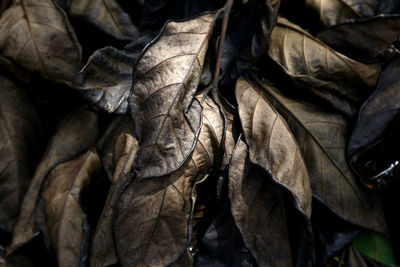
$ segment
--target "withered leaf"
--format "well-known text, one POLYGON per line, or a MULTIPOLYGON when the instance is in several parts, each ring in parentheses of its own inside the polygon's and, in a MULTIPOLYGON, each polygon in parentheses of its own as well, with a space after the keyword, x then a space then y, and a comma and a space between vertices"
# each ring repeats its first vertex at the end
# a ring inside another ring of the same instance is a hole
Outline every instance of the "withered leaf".
POLYGON ((0 73, 0 228, 6 232, 11 233, 18 215, 19 207, 32 177, 39 151, 38 148, 40 138, 40 124, 38 114, 23 91, 13 82, 0 73))
POLYGON ((342 23, 349 20, 354 19, 365 17, 370 17, 375 15, 375 10, 380 0, 306 0, 306 5, 315 11, 318 15, 322 24, 327 27, 342 23))
POLYGON ((239 78, 236 87, 236 96, 238 104, 240 119, 246 141, 249 146, 249 157, 252 163, 256 164, 267 171, 272 177, 274 181, 292 193, 295 199, 296 205, 301 212, 308 216, 311 216, 311 193, 310 182, 306 167, 299 146, 282 116, 276 110, 264 96, 262 92, 243 78, 239 78))
POLYGON ((93 150, 91 150, 74 159, 61 163, 52 169, 45 179, 42 186, 39 200, 35 212, 35 217, 39 230, 43 233, 47 246, 53 254, 57 256, 59 266, 79 266, 80 260, 80 252, 83 240, 83 231, 82 226, 86 216, 82 206, 82 201, 84 190, 88 187, 92 180, 98 176, 101 170, 101 161, 97 153, 93 150))
POLYGON ((113 37, 119 40, 132 40, 138 37, 139 31, 133 24, 128 14, 123 11, 116 0, 70 0, 69 7, 69 14, 73 17, 82 17, 86 20, 94 25, 101 30, 113 37))
POLYGON ((133 65, 137 58, 137 54, 123 50, 119 50, 113 47, 105 47, 94 52, 89 59, 87 64, 82 69, 79 73, 74 76, 68 84, 73 87, 82 90, 82 94, 92 103, 93 103, 99 108, 111 113, 125 113, 127 112, 129 92, 132 84, 132 79, 133 65))
POLYGON ((73 29, 69 22, 65 12, 50 0, 14 0, 11 5, 2 15, 0 19, 0 54, 20 66, 31 72, 38 72, 43 78, 61 82, 68 79, 79 70, 81 62, 81 49, 73 29))
POLYGON ((273 182, 272 177, 264 168, 252 163, 247 146, 242 140, 239 140, 232 157, 230 165, 229 176, 229 192, 231 200, 231 207, 233 216, 237 225, 243 237, 244 242, 260 266, 293 266, 292 260, 282 195, 280 187, 273 182))
POLYGON ((380 72, 380 64, 367 65, 354 61, 343 55, 334 51, 323 43, 309 34, 299 27, 282 18, 278 18, 278 22, 272 33, 269 54, 272 59, 280 65, 287 75, 297 84, 309 89, 317 96, 323 99, 329 103, 335 108, 343 112, 350 117, 354 116, 355 111, 350 103, 354 102, 359 103, 371 92, 367 89, 376 85, 380 72))
POLYGON ((351 135, 348 147, 348 153, 349 163, 362 179, 364 183, 375 187, 374 182, 367 179, 381 171, 374 168, 380 154, 376 152, 376 148, 382 143, 389 125, 399 113, 400 108, 399 93, 400 82, 398 76, 400 69, 400 59, 395 59, 389 64, 383 72, 376 90, 366 101, 361 108, 356 126, 351 135))
POLYGON ((185 252, 190 240, 190 223, 196 198, 195 189, 195 184, 199 182, 206 177, 212 168, 218 155, 223 133, 224 124, 217 106, 208 98, 203 105, 203 123, 197 144, 190 158, 181 168, 167 176, 156 178, 131 180, 121 194, 118 206, 118 212, 114 226, 115 236, 118 254, 122 264, 127 266, 160 265, 167 265, 175 262, 180 255, 185 252))
POLYGON ((382 204, 378 194, 367 189, 357 182, 348 165, 345 158, 346 141, 348 136, 348 123, 344 117, 338 114, 327 111, 311 103, 303 101, 290 99, 281 94, 276 87, 269 83, 265 82, 259 84, 262 88, 265 95, 286 120, 300 147, 310 176, 312 192, 324 201, 338 214, 343 218, 358 225, 384 233, 387 231, 383 213, 382 204))
POLYGON ((97 118, 97 114, 88 107, 84 107, 65 118, 60 124, 57 131, 47 146, 47 150, 41 160, 35 171, 34 176, 24 197, 13 233, 12 243, 10 247, 10 253, 33 238, 38 232, 34 220, 34 210, 36 201, 43 181, 48 171, 57 164, 68 159, 77 154, 88 149, 94 142, 98 131, 97 118))
POLYGON ((167 175, 179 168, 187 159, 194 148, 201 126, 201 106, 194 97, 200 79, 205 56, 209 40, 219 12, 213 12, 200 15, 190 20, 182 22, 170 22, 165 25, 159 38, 153 41, 141 55, 134 73, 134 82, 129 103, 132 116, 135 121, 136 132, 140 145, 135 162, 135 169, 139 178, 167 175))
POLYGON ((131 174, 133 166, 133 162, 138 148, 137 138, 132 135, 133 131, 133 120, 129 117, 117 117, 107 131, 103 140, 110 142, 110 148, 112 151, 107 150, 106 154, 103 155, 103 162, 106 166, 108 161, 113 171, 112 184, 109 190, 105 206, 102 212, 93 237, 90 254, 89 266, 109 266, 117 263, 118 259, 116 255, 114 241, 112 235, 112 223, 116 201, 123 186, 127 181, 131 174), (104 160, 106 157, 110 160, 104 160))
POLYGON ((366 63, 373 63, 385 59, 385 54, 391 44, 399 38, 400 34, 400 15, 386 16, 381 16, 383 15, 361 20, 353 21, 335 26, 319 33, 318 38, 337 51, 346 55, 356 60, 366 63))

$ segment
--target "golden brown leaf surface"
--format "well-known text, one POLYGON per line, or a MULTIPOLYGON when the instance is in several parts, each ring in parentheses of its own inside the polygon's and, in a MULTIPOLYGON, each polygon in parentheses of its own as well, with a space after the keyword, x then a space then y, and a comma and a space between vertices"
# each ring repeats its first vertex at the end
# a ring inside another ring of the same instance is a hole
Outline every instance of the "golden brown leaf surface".
POLYGON ((40 190, 43 181, 48 171, 57 164, 68 159, 81 152, 88 149, 94 142, 98 131, 97 114, 87 107, 84 107, 65 118, 60 124, 57 131, 47 146, 47 150, 41 160, 37 167, 32 180, 24 197, 13 233, 13 239, 10 248, 10 252, 21 246, 33 238, 38 232, 34 220, 34 211, 36 200, 40 190))
POLYGON ((195 93, 199 83, 209 40, 219 13, 212 12, 204 14, 183 22, 170 22, 165 25, 159 39, 153 41, 141 55, 134 73, 134 82, 129 103, 132 116, 135 121, 135 129, 140 145, 135 163, 135 170, 140 178, 148 177, 163 176, 168 174, 182 166, 193 150, 201 127, 201 106, 195 98, 195 93))
POLYGON ((271 83, 265 82, 261 85, 264 94, 286 120, 298 143, 304 156, 311 182, 312 192, 325 202, 338 214, 343 218, 359 225, 384 233, 387 231, 383 213, 383 208, 379 195, 367 189, 357 182, 346 161, 345 152, 348 135, 348 122, 341 115, 327 111, 311 103, 303 101, 290 99, 282 94, 271 83))
POLYGON ((46 79, 62 82, 68 79, 79 70, 81 62, 81 49, 74 31, 64 11, 59 8, 52 0, 14 0, 9 8, 1 15, 0 22, 0 54, 20 66, 31 72, 36 72, 46 79))
POLYGON ((88 187, 92 179, 96 179, 102 169, 101 162, 97 152, 90 150, 74 159, 61 163, 52 169, 45 179, 41 188, 41 193, 35 211, 35 219, 39 229, 44 236, 47 246, 53 254, 57 256, 59 266, 79 266, 81 255, 81 248, 83 240, 83 230, 82 225, 87 216, 82 206, 82 201, 84 190, 88 187))
POLYGON ((134 180, 127 185, 121 195, 118 206, 118 213, 114 227, 118 254, 123 265, 130 266, 167 265, 176 261, 181 254, 185 252, 190 238, 190 223, 194 207, 195 196, 194 192, 196 183, 206 177, 214 165, 222 139, 224 124, 218 108, 209 98, 203 105, 203 124, 197 145, 191 156, 181 168, 167 176, 146 179, 134 180))

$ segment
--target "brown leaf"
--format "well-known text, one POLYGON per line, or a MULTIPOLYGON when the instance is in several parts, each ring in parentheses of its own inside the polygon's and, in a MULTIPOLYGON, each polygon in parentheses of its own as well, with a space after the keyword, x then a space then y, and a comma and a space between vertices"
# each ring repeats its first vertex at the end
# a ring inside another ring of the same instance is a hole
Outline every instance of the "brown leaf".
POLYGON ((111 113, 126 113, 127 111, 129 93, 132 83, 132 78, 133 66, 137 58, 137 54, 123 50, 119 50, 113 47, 108 46, 94 52, 89 59, 88 62, 77 75, 72 78, 71 82, 67 82, 69 86, 79 89, 84 96, 88 100, 99 108, 111 113))
POLYGON ((312 192, 325 202, 337 213, 343 218, 359 225, 385 233, 386 227, 381 200, 377 194, 368 190, 357 182, 348 165, 345 158, 346 141, 348 136, 348 123, 341 115, 324 110, 311 103, 303 101, 290 99, 281 94, 273 85, 267 82, 257 83, 261 86, 265 95, 274 106, 286 120, 298 143, 304 156, 305 162, 310 176, 312 192))
POLYGON ((224 125, 217 106, 208 98, 203 105, 203 124, 197 145, 190 158, 181 168, 167 176, 157 178, 133 180, 125 188, 121 195, 118 206, 118 213, 114 227, 117 249, 122 265, 133 266, 154 265, 158 266, 171 264, 176 261, 181 254, 185 252, 190 240, 190 223, 196 198, 195 185, 207 176, 214 164, 218 155, 223 133, 224 125))
POLYGON ((83 240, 83 232, 82 225, 87 216, 82 206, 82 200, 84 191, 89 185, 100 173, 102 169, 101 165, 101 161, 97 153, 90 149, 89 151, 78 157, 68 161, 61 163, 53 168, 46 177, 41 188, 41 193, 35 209, 35 218, 39 229, 44 236, 47 246, 53 254, 57 256, 59 266, 79 266, 80 262, 80 252, 83 240))
POLYGON ((400 34, 400 15, 395 15, 393 16, 378 16, 371 18, 349 22, 332 27, 318 34, 318 38, 331 47, 340 52, 352 58, 365 63, 373 63, 385 59, 387 51, 391 44, 399 38, 400 34))
POLYGON ((148 45, 138 61, 134 75, 134 82, 129 103, 132 115, 135 121, 136 131, 140 146, 135 162, 135 167, 138 177, 142 178, 147 177, 164 176, 176 170, 183 165, 196 145, 196 140, 201 127, 201 106, 194 97, 200 78, 209 40, 219 12, 205 13, 190 20, 182 22, 170 22, 165 25, 159 38, 148 45))
POLYGON ((30 103, 28 98, 20 88, 0 73, 0 229, 7 231, 6 232, 11 233, 17 218, 20 205, 31 180, 37 158, 40 154, 38 149, 40 132, 40 124, 38 115, 36 111, 30 103))
POLYGON ((352 60, 341 54, 336 52, 306 32, 296 25, 291 23, 285 19, 279 18, 277 24, 272 33, 269 51, 270 56, 285 72, 296 83, 311 91, 317 96, 328 102, 335 108, 343 112, 349 116, 354 116, 355 110, 350 103, 354 102, 359 103, 367 96, 369 92, 368 88, 375 86, 380 73, 380 65, 376 64, 372 65, 366 65, 352 60))
POLYGON ((94 142, 98 132, 97 119, 97 114, 87 107, 84 107, 64 119, 61 123, 57 131, 49 143, 46 151, 41 161, 37 167, 33 178, 30 184, 27 192, 23 200, 16 224, 13 231, 13 239, 9 251, 10 253, 33 238, 38 232, 34 220, 33 212, 38 194, 43 181, 48 171, 58 164, 69 159, 79 153, 88 149, 94 142))
MULTIPOLYGON (((106 155, 114 165, 113 170, 112 184, 109 190, 105 206, 101 215, 94 234, 90 254, 90 266, 109 266, 117 263, 118 259, 115 251, 115 247, 112 232, 112 222, 115 212, 115 205, 122 187, 127 181, 132 173, 133 163, 138 147, 137 139, 132 135, 133 131, 133 120, 129 117, 117 117, 110 126, 103 140, 108 140, 113 139, 114 142, 111 142, 113 151, 108 151, 106 155)), ((107 164, 107 160, 106 162, 103 157, 103 163, 107 164)))
POLYGON ((137 28, 133 24, 128 14, 123 11, 116 0, 70 0, 69 9, 69 14, 73 17, 82 17, 86 20, 94 25, 101 30, 113 37, 119 40, 133 40, 138 37, 139 33, 137 28))
POLYGON ((342 23, 349 20, 354 19, 365 17, 370 17, 375 15, 375 10, 380 0, 306 0, 306 5, 312 9, 317 13, 320 18, 321 22, 325 27, 329 27, 338 24, 342 23))
POLYGON ((262 167, 252 163, 249 156, 249 150, 243 141, 239 140, 232 157, 229 170, 229 190, 231 201, 232 214, 239 229, 243 237, 244 242, 260 266, 293 266, 292 260, 282 194, 279 187, 273 180, 270 174, 262 167))
POLYGON ((307 171, 300 149, 288 126, 283 118, 265 97, 260 90, 242 78, 237 81, 236 90, 236 94, 239 110, 239 114, 246 141, 249 146, 249 157, 251 162, 268 171, 275 182, 291 192, 295 198, 296 206, 300 211, 309 217, 311 214, 311 193, 309 177, 307 171))
POLYGON ((68 79, 79 70, 81 62, 81 49, 73 29, 70 24, 64 11, 62 10, 50 0, 14 0, 11 5, 2 15, 0 19, 0 54, 13 62, 31 72, 38 72, 43 78, 61 82, 68 79))

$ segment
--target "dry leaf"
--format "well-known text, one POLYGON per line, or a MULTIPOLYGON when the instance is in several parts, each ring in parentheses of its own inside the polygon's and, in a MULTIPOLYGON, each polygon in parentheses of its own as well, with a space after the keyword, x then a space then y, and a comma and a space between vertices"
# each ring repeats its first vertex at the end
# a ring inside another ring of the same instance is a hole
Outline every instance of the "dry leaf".
POLYGON ((203 124, 197 145, 190 158, 181 168, 167 176, 155 178, 132 180, 125 188, 121 195, 118 207, 118 213, 114 228, 118 254, 122 264, 128 266, 167 265, 176 261, 181 254, 185 252, 190 240, 190 223, 196 197, 194 193, 196 183, 205 178, 212 168, 219 153, 218 148, 221 143, 224 125, 217 106, 209 99, 204 103, 203 116, 203 124))
POLYGON ((285 19, 279 18, 277 24, 272 33, 269 54, 272 59, 279 64, 282 69, 287 73, 294 82, 310 90, 317 96, 325 100, 338 110, 351 117, 355 115, 355 110, 350 103, 360 103, 370 93, 369 88, 375 86, 380 73, 380 65, 366 65, 350 59, 343 55, 336 52, 317 39, 306 32, 296 25, 291 23, 285 19))
POLYGON ((190 20, 182 22, 170 22, 165 25, 159 38, 154 41, 142 52, 134 73, 134 82, 129 104, 132 116, 135 120, 136 132, 140 146, 135 162, 135 169, 139 178, 160 176, 164 176, 176 170, 183 165, 196 145, 196 140, 201 127, 201 106, 194 97, 201 76, 202 68, 210 37, 219 13, 212 12, 204 14, 190 20))
POLYGON ((24 92, 15 84, 0 73, 0 229, 5 231, 11 233, 17 218, 20 205, 31 180, 37 158, 40 155, 38 147, 40 139, 40 123, 38 115, 36 111, 30 103, 24 92))
POLYGON ((14 0, 9 8, 1 15, 0 22, 0 54, 14 63, 22 67, 31 72, 37 72, 45 79, 62 82, 68 79, 79 70, 81 62, 81 49, 74 31, 69 22, 65 12, 50 0, 14 0))
POLYGON ((137 28, 133 24, 128 14, 123 11, 116 0, 70 0, 69 7, 69 14, 73 17, 82 17, 86 20, 94 25, 101 30, 113 37, 119 40, 133 40, 138 37, 139 33, 137 28))
POLYGON ((275 182, 291 192, 294 197, 296 207, 302 212, 309 217, 311 214, 311 195, 310 182, 305 163, 298 145, 285 121, 265 97, 260 90, 242 78, 237 81, 236 90, 236 94, 239 110, 239 114, 246 142, 249 146, 249 155, 251 162, 266 170, 272 177, 275 182))
POLYGON ((48 248, 53 254, 57 256, 59 266, 79 266, 81 258, 81 248, 83 240, 83 222, 87 217, 82 206, 82 200, 84 191, 92 181, 96 179, 101 170, 101 162, 99 157, 95 151, 91 150, 74 159, 61 163, 53 168, 46 177, 41 188, 41 192, 35 210, 35 219, 39 229, 44 236, 48 248))
MULTIPOLYGON (((123 186, 127 181, 132 173, 133 163, 138 147, 137 139, 132 135, 133 131, 133 120, 129 117, 119 117, 113 121, 103 140, 111 141, 109 139, 115 139, 111 142, 113 152, 109 151, 106 156, 114 163, 112 184, 109 191, 105 205, 94 234, 90 254, 89 266, 109 266, 117 263, 118 259, 115 251, 115 247, 112 232, 112 222, 114 215, 115 206, 121 190, 123 186)), ((103 158, 103 162, 106 162, 103 158)))
POLYGON ((265 170, 265 168, 252 163, 249 156, 249 150, 243 141, 239 140, 232 157, 229 173, 229 189, 233 216, 238 227, 243 237, 244 242, 260 266, 293 266, 288 233, 281 189, 272 179, 272 175, 265 170))
POLYGON ((348 123, 341 115, 324 110, 308 102, 290 99, 282 95, 272 84, 265 82, 260 85, 265 95, 286 120, 300 147, 310 176, 312 192, 325 202, 338 214, 343 218, 347 220, 367 228, 373 229, 379 232, 386 233, 386 225, 384 217, 382 204, 378 194, 374 192, 370 191, 358 184, 347 163, 345 157, 346 142, 348 134, 348 123))
POLYGON ((37 197, 43 181, 48 171, 58 164, 69 159, 79 153, 88 149, 94 142, 98 132, 97 115, 91 109, 84 107, 69 116, 62 121, 57 131, 47 146, 48 147, 41 161, 37 167, 34 176, 24 197, 15 227, 14 227, 12 243, 9 249, 10 253, 33 238, 38 232, 34 220, 33 214, 37 197))
POLYGON ((137 54, 135 53, 117 49, 109 46, 98 50, 93 53, 86 64, 79 73, 74 76, 68 84, 72 87, 79 89, 84 97, 99 108, 111 113, 127 113, 128 99, 129 93, 132 83, 132 78, 133 66, 137 58, 137 54))

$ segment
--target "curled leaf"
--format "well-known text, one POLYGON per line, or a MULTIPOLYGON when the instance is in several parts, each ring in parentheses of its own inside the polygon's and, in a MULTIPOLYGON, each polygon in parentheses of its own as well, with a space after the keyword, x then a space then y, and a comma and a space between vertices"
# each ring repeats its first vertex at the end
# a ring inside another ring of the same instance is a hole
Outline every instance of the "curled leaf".
POLYGON ((51 252, 57 255, 59 266, 79 266, 81 255, 80 253, 83 240, 83 222, 87 217, 82 206, 82 200, 84 191, 89 185, 94 178, 94 181, 101 171, 101 162, 99 156, 94 151, 90 150, 88 152, 72 160, 61 163, 52 169, 45 179, 42 186, 40 195, 35 212, 35 217, 38 227, 43 234, 47 245, 51 252))
POLYGON ((0 19, 0 54, 14 63, 32 72, 38 72, 43 78, 55 81, 62 82, 68 79, 79 70, 81 62, 81 49, 74 31, 69 22, 65 12, 50 0, 14 0, 11 5, 2 15, 0 19))
POLYGON ((344 117, 338 114, 327 111, 311 103, 303 101, 290 99, 284 96, 278 89, 268 82, 258 83, 262 88, 265 95, 286 120, 298 143, 304 158, 310 177, 312 192, 325 202, 337 213, 343 218, 358 225, 384 233, 387 231, 383 212, 382 203, 378 194, 367 189, 358 183, 351 171, 346 161, 345 154, 348 131, 348 123, 344 117))
POLYGON ((108 141, 110 150, 107 149, 105 154, 103 154, 103 163, 112 167, 107 167, 113 173, 112 180, 112 184, 109 190, 106 202, 95 231, 93 237, 90 254, 90 266, 109 266, 117 263, 118 261, 115 250, 115 246, 112 234, 112 222, 115 212, 115 206, 121 190, 123 186, 127 181, 132 173, 133 163, 138 147, 137 139, 132 135, 133 129, 133 120, 129 117, 117 117, 110 126, 103 139, 108 141))
POLYGON ((249 155, 251 162, 268 171, 272 177, 274 181, 288 190, 294 195, 296 206, 307 216, 311 216, 311 194, 309 176, 299 147, 284 119, 275 109, 265 97, 261 91, 242 78, 237 81, 236 91, 236 95, 239 108, 239 114, 246 141, 249 146, 249 155))
POLYGON ((23 91, 15 84, 0 73, 0 229, 5 231, 11 233, 17 218, 20 205, 31 180, 35 166, 39 150, 38 150, 40 131, 40 126, 38 114, 23 91))
POLYGON ((79 73, 74 76, 68 84, 71 86, 80 90, 84 97, 99 108, 111 113, 125 113, 127 112, 129 92, 132 84, 132 77, 133 65, 137 58, 137 54, 128 51, 120 50, 110 46, 98 50, 93 53, 86 64, 79 73))
POLYGON ((201 106, 194 97, 200 79, 205 56, 212 31, 219 13, 205 13, 190 20, 182 22, 170 22, 165 25, 159 38, 151 43, 140 56, 134 74, 134 82, 129 103, 132 116, 135 121, 136 132, 140 146, 135 162, 135 169, 139 178, 167 175, 182 166, 193 150, 201 127, 201 106))
POLYGON ((293 266, 292 259, 287 228, 281 188, 273 182, 272 175, 262 167, 252 163, 247 146, 242 140, 239 140, 232 157, 230 165, 229 176, 229 191, 232 208, 232 214, 239 229, 243 237, 244 242, 260 266, 293 266))
POLYGON ((35 171, 33 178, 25 195, 22 203, 16 224, 13 231, 13 236, 12 243, 10 247, 10 253, 33 238, 38 232, 34 220, 34 210, 41 185, 48 171, 56 165, 71 158, 75 155, 87 149, 93 144, 98 132, 97 119, 96 113, 85 107, 67 117, 61 122, 57 131, 47 146, 47 150, 41 160, 35 171))
POLYGON ((285 72, 295 83, 305 88, 309 88, 315 95, 323 99, 345 114, 351 117, 355 115, 355 111, 351 104, 358 104, 365 99, 370 91, 368 89, 376 85, 380 72, 380 65, 376 64, 372 65, 367 65, 354 61, 343 55, 334 51, 323 43, 306 32, 299 27, 280 17, 277 24, 272 33, 270 46, 268 52, 270 56, 285 72))
POLYGON ((119 40, 132 40, 139 36, 138 29, 133 24, 128 14, 123 11, 116 0, 70 0, 69 9, 70 15, 74 17, 82 17, 97 27, 111 36, 119 40))
POLYGON ((196 146, 190 158, 181 168, 167 176, 155 178, 131 180, 122 192, 118 205, 118 212, 114 227, 115 236, 118 254, 122 264, 128 266, 155 265, 167 265, 176 261, 180 255, 185 252, 190 240, 190 224, 196 198, 194 192, 196 183, 205 178, 211 170, 219 153, 218 148, 221 143, 224 125, 217 106, 212 101, 208 100, 204 104, 203 119, 204 123, 196 146))

